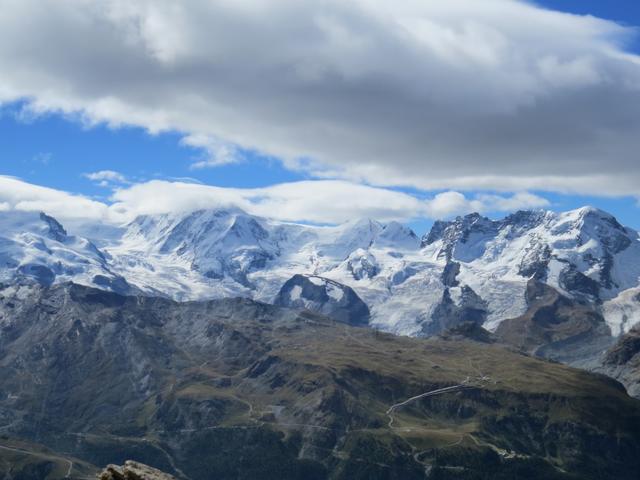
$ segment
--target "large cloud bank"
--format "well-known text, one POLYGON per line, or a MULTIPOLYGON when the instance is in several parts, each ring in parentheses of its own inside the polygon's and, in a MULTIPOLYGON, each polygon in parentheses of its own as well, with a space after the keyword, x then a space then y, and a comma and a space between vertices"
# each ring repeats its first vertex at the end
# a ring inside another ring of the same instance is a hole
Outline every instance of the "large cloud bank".
POLYGON ((518 0, 322 0, 192 0, 186 3, 169 0, 0 0, 0 102, 25 101, 32 112, 56 111, 80 116, 86 122, 139 125, 151 131, 176 130, 184 134, 183 143, 205 149, 209 154, 196 168, 238 161, 244 149, 253 149, 281 159, 291 168, 303 169, 315 175, 383 185, 408 185, 423 189, 540 190, 610 195, 639 195, 640 164, 637 160, 637 140, 640 136, 640 58, 624 51, 632 30, 605 20, 550 11, 518 0))

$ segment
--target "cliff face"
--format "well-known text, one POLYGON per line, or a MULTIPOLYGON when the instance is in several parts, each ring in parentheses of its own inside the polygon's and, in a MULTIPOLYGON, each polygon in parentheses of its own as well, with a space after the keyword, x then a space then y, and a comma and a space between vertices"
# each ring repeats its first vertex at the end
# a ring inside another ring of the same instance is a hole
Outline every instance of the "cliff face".
POLYGON ((531 354, 576 366, 592 368, 600 364, 602 351, 609 347, 614 341, 603 318, 593 306, 567 297, 545 284, 533 279, 528 284, 526 293, 527 311, 521 316, 503 321, 496 330, 495 335, 506 343, 521 349, 531 354))
POLYGON ((355 326, 367 326, 370 318, 370 312, 367 306, 350 287, 318 276, 295 275, 284 284, 274 302, 278 306, 302 309, 307 309, 330 317, 335 320, 355 326))
POLYGON ((627 388, 630 395, 640 398, 640 328, 636 327, 626 334, 620 337, 616 343, 605 353, 603 363, 597 370, 610 376, 622 382, 627 388))

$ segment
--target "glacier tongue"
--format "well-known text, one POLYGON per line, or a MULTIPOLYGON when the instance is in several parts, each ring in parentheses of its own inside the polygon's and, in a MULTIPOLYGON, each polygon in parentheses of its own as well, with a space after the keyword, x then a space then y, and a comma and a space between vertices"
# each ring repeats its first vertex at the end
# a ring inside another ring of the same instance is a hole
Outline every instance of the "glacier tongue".
MULTIPOLYGON (((339 286, 350 287, 370 310, 369 323, 381 329, 408 335, 421 335, 431 331, 428 325, 445 312, 466 312, 470 303, 483 306, 480 318, 488 329, 495 330, 503 319, 520 316, 527 308, 525 293, 530 278, 543 282, 569 297, 598 306, 614 334, 624 333, 640 320, 640 246, 638 233, 619 224, 614 217, 600 210, 587 207, 563 213, 540 211, 518 212, 496 221, 474 214, 435 223, 431 231, 420 240, 411 230, 395 222, 385 224, 369 219, 352 221, 340 226, 322 227, 272 221, 249 215, 238 209, 212 209, 184 213, 143 216, 124 226, 75 225, 73 230, 86 233, 92 240, 68 234, 64 226, 46 214, 7 212, 0 213, 0 281, 7 283, 21 278, 46 284, 70 281, 122 292, 133 291, 185 300, 243 296, 267 302, 275 302, 284 284, 297 274, 304 275, 312 282, 321 277, 329 302, 339 303, 347 290, 339 286)), ((288 302, 303 303, 302 285, 293 285, 288 302)))

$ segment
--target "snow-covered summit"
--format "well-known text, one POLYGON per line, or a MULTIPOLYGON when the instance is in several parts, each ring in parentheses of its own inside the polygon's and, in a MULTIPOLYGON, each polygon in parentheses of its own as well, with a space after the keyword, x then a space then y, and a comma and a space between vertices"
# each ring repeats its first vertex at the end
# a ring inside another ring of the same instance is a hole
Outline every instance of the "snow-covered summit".
POLYGON ((55 282, 72 281, 82 284, 98 286, 107 289, 122 292, 128 291, 129 287, 124 279, 111 271, 106 256, 90 241, 85 238, 69 235, 63 226, 54 218, 43 213, 13 212, 3 212, 0 216, 0 282, 4 283, 30 281, 35 281, 44 285, 50 285, 55 282))

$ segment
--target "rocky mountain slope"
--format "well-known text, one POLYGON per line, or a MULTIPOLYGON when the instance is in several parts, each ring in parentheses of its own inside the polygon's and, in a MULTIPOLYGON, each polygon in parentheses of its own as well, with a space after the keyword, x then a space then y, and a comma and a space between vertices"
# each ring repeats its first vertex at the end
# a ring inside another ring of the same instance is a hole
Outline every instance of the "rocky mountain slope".
POLYGON ((0 477, 4 480, 56 480, 64 478, 89 480, 94 480, 97 472, 96 467, 69 454, 57 452, 40 444, 10 437, 5 433, 6 427, 0 431, 0 477))
POLYGON ((368 307, 350 287, 322 277, 296 274, 283 285, 274 302, 275 305, 293 308, 305 309, 326 315, 333 319, 347 324, 364 326, 369 324, 370 312, 368 307))
POLYGON ((619 380, 626 386, 630 395, 640 398, 640 327, 636 326, 628 333, 620 337, 617 341, 606 353, 603 360, 596 370, 619 380))
POLYGON ((436 334, 470 319, 494 332, 504 320, 525 315, 529 308, 527 289, 531 279, 548 286, 570 301, 590 307, 614 337, 629 331, 640 319, 640 244, 637 231, 621 226, 612 215, 589 207, 563 213, 522 211, 495 222, 474 213, 448 222, 437 222, 421 241, 412 231, 396 223, 384 224, 370 220, 359 220, 335 227, 319 227, 276 222, 231 209, 205 210, 181 214, 142 216, 127 225, 106 229, 88 225, 77 229, 90 237, 92 241, 69 235, 52 217, 10 212, 0 213, 0 278, 7 282, 23 277, 33 277, 44 285, 71 280, 75 282, 122 293, 141 293, 181 300, 198 300, 240 296, 270 303, 277 301, 326 313, 334 309, 336 291, 348 292, 354 306, 363 302, 370 314, 361 306, 356 309, 358 318, 340 317, 351 323, 367 322, 380 330, 421 337, 436 334), (311 283, 311 278, 324 285, 322 294, 308 286, 299 297, 287 296, 294 283, 311 283))
POLYGON ((528 284, 526 293, 527 311, 521 316, 501 322, 495 333, 499 339, 530 354, 589 369, 597 368, 603 360, 603 353, 615 342, 605 321, 594 304, 587 302, 581 302, 563 295, 545 283, 532 279, 528 284))
POLYGON ((24 479, 86 478, 88 465, 121 464, 130 458, 184 479, 416 479, 435 478, 635 479, 640 466, 640 402, 629 397, 618 383, 602 376, 521 355, 490 341, 467 341, 455 335, 448 339, 397 337, 367 328, 355 328, 315 314, 241 299, 178 303, 164 298, 122 295, 62 282, 51 287, 12 284, 0 290, 0 468, 8 469, 7 455, 22 459, 24 479), (45 477, 28 469, 39 448, 50 448, 49 456, 70 461, 54 460, 45 477), (20 451, 5 450, 22 441, 20 451))

